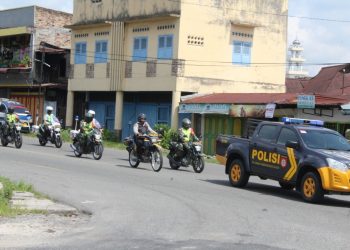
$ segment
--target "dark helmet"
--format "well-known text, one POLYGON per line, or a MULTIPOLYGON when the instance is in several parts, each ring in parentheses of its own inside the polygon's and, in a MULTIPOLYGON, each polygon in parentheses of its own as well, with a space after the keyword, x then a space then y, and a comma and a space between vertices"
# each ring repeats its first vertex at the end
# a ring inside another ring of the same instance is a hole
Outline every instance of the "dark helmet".
POLYGON ((14 107, 10 106, 9 108, 8 106, 8 112, 9 114, 13 114, 14 112, 14 107))
POLYGON ((147 118, 145 114, 144 113, 140 113, 138 116, 137 120, 139 121, 137 122, 145 121, 147 118))
POLYGON ((182 121, 182 127, 186 129, 190 128, 191 126, 191 122, 188 118, 184 118, 182 121))
POLYGON ((91 122, 93 119, 93 115, 91 113, 87 112, 85 115, 85 121, 87 122, 91 122))

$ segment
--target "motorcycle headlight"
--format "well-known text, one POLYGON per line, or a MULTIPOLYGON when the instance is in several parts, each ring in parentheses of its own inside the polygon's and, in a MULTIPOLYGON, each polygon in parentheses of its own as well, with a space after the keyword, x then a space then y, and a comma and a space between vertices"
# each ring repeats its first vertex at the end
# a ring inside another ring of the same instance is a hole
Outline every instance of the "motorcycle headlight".
POLYGON ((157 142, 157 138, 153 138, 151 139, 152 143, 156 143, 157 142))
POLYGON ((335 160, 331 158, 328 158, 326 159, 329 166, 331 168, 346 172, 347 171, 349 170, 348 166, 346 164, 339 161, 335 160))
POLYGON ((200 152, 202 147, 200 145, 196 145, 195 148, 197 152, 200 152))

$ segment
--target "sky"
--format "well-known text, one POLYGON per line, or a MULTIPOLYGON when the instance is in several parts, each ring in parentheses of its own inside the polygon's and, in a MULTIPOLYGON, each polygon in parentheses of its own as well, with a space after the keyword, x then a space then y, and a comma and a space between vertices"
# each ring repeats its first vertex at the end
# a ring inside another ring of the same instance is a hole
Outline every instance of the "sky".
MULTIPOLYGON (((294 39, 298 38, 304 47, 304 55, 307 64, 313 64, 304 67, 312 76, 317 74, 321 66, 315 64, 340 63, 345 63, 350 62, 350 0, 289 0, 289 16, 307 17, 337 20, 339 21, 326 21, 289 17, 288 32, 288 45, 290 45, 294 39)), ((73 0, 0 0, 0 10, 5 9, 31 5, 36 5, 68 12, 72 13, 73 9, 73 0)))

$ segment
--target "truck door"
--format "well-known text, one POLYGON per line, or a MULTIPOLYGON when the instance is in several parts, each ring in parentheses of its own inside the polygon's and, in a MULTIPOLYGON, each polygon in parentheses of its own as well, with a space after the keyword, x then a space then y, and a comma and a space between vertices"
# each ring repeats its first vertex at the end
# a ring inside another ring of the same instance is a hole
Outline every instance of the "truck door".
POLYGON ((279 179, 283 180, 288 181, 292 180, 295 175, 297 171, 299 159, 300 159, 300 155, 299 151, 291 148, 288 148, 285 146, 287 141, 300 142, 296 132, 291 129, 284 127, 283 127, 279 135, 277 142, 277 152, 279 155, 279 162, 280 168, 276 176, 279 179))
POLYGON ((276 144, 277 139, 281 126, 279 125, 266 124, 261 126, 258 131, 253 138, 251 142, 250 160, 253 173, 263 177, 273 177, 277 175, 276 171, 279 171, 279 166, 277 165, 278 159, 276 144))

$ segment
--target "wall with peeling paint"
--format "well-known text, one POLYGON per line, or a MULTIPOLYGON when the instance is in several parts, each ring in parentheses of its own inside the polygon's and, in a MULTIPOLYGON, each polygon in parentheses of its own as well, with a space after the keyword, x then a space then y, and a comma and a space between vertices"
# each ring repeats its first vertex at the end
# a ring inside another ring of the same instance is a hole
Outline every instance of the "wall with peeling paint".
POLYGON ((116 20, 120 21, 134 19, 142 19, 149 16, 159 16, 166 15, 170 13, 180 13, 180 3, 175 1, 159 0, 104 0, 100 2, 94 3, 90 0, 74 0, 74 15, 73 24, 84 24, 91 23, 102 22, 106 20, 116 20))

